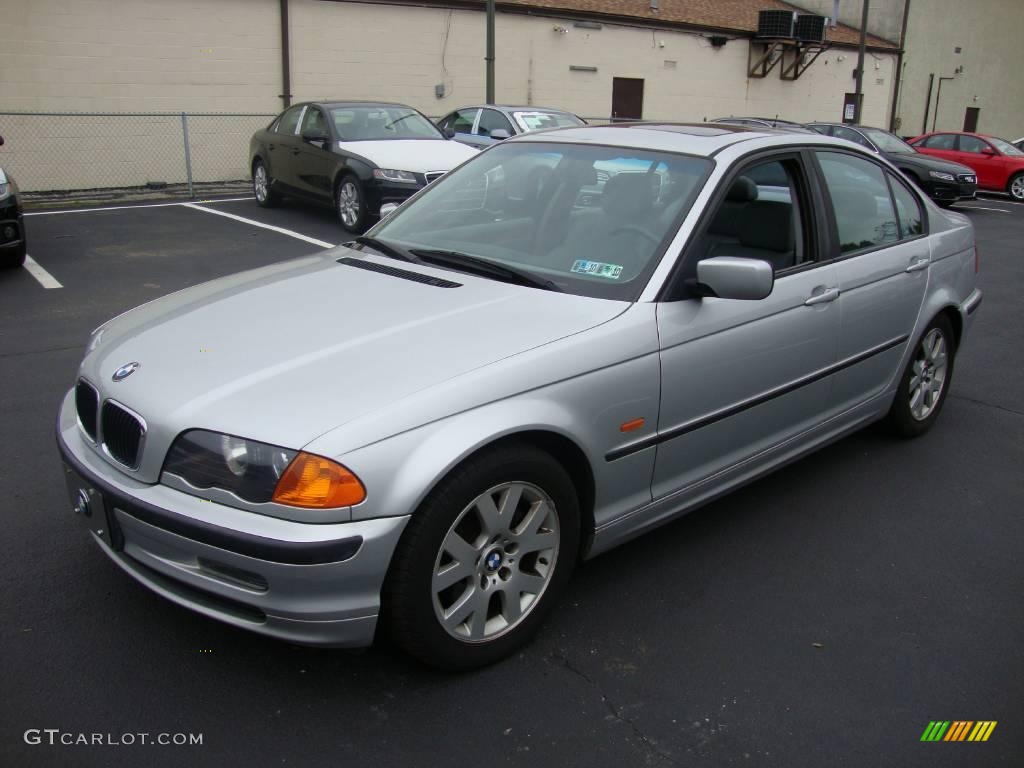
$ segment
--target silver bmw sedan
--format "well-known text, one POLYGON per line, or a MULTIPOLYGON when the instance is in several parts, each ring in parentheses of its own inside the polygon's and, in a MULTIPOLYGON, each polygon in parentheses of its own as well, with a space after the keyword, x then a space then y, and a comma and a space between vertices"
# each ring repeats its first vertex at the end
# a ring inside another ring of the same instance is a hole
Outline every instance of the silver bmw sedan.
POLYGON ((408 652, 441 668, 467 668, 495 662, 529 639, 558 600, 577 564, 876 420, 901 436, 920 436, 936 422, 951 384, 955 358, 981 302, 973 228, 965 217, 936 207, 884 160, 838 138, 723 125, 622 124, 527 134, 489 148, 414 196, 362 237, 330 250, 188 288, 121 315, 94 331, 77 379, 60 408, 58 435, 72 508, 102 552, 127 573, 166 598, 221 621, 299 644, 363 647, 385 630, 408 652))

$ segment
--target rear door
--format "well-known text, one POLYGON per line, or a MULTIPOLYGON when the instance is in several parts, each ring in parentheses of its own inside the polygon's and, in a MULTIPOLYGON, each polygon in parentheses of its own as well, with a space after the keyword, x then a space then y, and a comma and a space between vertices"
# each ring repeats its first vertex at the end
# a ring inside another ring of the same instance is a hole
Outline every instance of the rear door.
POLYGON ((902 179, 879 164, 860 155, 831 149, 815 151, 828 201, 828 212, 832 227, 841 320, 832 407, 841 412, 882 393, 898 372, 900 363, 920 310, 928 282, 930 251, 920 199, 902 179))
POLYGON ((658 447, 652 491, 656 499, 686 488, 701 494, 702 481, 802 433, 824 420, 831 390, 830 366, 834 363, 840 322, 835 266, 820 261, 824 254, 820 209, 812 197, 805 163, 798 153, 788 152, 746 162, 728 179, 688 247, 683 267, 674 284, 679 287, 694 279, 698 261, 717 255, 762 259, 773 264, 776 278, 772 294, 759 302, 695 297, 658 304, 658 324, 661 349, 662 388, 658 447))

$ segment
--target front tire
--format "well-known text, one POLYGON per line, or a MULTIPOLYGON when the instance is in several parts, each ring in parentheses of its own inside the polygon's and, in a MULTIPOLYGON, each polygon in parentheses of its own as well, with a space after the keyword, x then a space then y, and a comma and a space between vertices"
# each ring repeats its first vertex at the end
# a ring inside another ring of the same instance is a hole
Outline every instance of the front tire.
POLYGON ((448 670, 466 670, 497 662, 530 640, 566 586, 578 554, 580 513, 575 488, 564 468, 548 454, 524 443, 514 442, 473 457, 451 473, 434 489, 410 520, 394 556, 383 594, 382 619, 389 634, 402 649, 428 664, 448 670))
POLYGON ((1018 173, 1009 180, 1007 187, 1007 192, 1014 200, 1024 202, 1024 173, 1018 173))
POLYGON ((918 342, 903 373, 894 401, 886 418, 886 423, 892 432, 903 437, 916 437, 928 431, 936 421, 944 403, 952 381, 955 353, 955 340, 950 323, 945 315, 938 315, 927 327, 918 342))
POLYGON ((347 174, 340 179, 336 186, 335 193, 335 209, 342 227, 347 231, 354 234, 360 234, 365 230, 368 217, 365 199, 359 179, 355 175, 347 174))

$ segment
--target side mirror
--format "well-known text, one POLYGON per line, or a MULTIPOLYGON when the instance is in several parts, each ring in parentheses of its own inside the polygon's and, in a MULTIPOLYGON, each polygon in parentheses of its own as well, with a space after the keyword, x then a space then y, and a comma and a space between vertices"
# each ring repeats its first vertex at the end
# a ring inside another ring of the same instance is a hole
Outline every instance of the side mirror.
POLYGON ((994 149, 987 146, 981 149, 981 154, 991 156, 995 155, 996 153, 994 149))
POLYGON ((503 140, 509 138, 510 134, 508 130, 504 129, 496 129, 491 131, 489 135, 491 139, 499 140, 503 140))
POLYGON ((325 135, 321 131, 314 128, 308 128, 303 130, 301 135, 303 140, 309 142, 325 142, 329 141, 329 137, 325 135))
POLYGON ((399 204, 391 202, 381 205, 379 213, 380 219, 382 220, 391 215, 395 211, 399 208, 399 204))
POLYGON ((447 139, 454 139, 456 134, 453 128, 449 127, 445 127, 442 131, 444 135, 447 139))
POLYGON ((746 258, 726 256, 717 256, 700 261, 697 265, 697 278, 698 286, 703 295, 725 299, 748 300, 761 300, 770 295, 774 285, 774 273, 772 265, 766 261, 746 258))

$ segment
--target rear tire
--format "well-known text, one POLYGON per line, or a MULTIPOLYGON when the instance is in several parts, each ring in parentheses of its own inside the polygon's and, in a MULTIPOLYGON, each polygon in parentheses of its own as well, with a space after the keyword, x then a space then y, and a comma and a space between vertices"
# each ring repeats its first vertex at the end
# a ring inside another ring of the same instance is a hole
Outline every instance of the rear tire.
POLYGON ((265 165, 262 160, 258 159, 253 163, 252 173, 253 179, 253 192, 259 207, 268 208, 276 207, 280 202, 280 196, 277 192, 273 190, 273 179, 267 171, 265 165))
POLYGON ((1009 180, 1007 187, 1007 192, 1014 200, 1024 202, 1024 173, 1018 173, 1009 180))
POLYGON ((21 244, 16 248, 5 251, 0 251, 0 268, 7 268, 12 269, 21 267, 25 263, 27 252, 27 246, 23 239, 21 244))
POLYGON ((894 401, 884 422, 891 432, 902 437, 916 437, 928 431, 936 421, 947 396, 952 381, 955 357, 955 340, 950 323, 946 316, 940 314, 931 321, 918 341, 901 377, 894 401))
POLYGON ((578 555, 580 514, 574 486, 565 469, 548 454, 525 443, 510 442, 468 460, 441 481, 412 516, 394 555, 382 596, 382 624, 399 647, 429 665, 450 670, 466 670, 491 664, 513 653, 537 632, 548 612, 564 590, 578 555))

